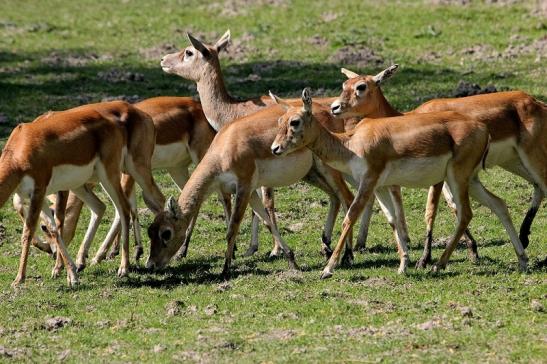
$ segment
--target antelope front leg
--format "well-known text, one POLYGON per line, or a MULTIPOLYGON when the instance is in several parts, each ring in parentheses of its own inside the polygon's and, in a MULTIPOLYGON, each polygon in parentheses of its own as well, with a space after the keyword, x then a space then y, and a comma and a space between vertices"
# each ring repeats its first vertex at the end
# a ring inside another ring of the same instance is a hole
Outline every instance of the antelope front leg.
POLYGON ((250 194, 250 189, 245 185, 239 184, 237 190, 234 209, 231 217, 226 239, 227 239, 228 246, 226 251, 224 267, 222 273, 222 277, 227 281, 230 277, 230 270, 232 257, 233 257, 235 241, 236 240, 241 222, 244 216, 245 210, 249 202, 250 194))
POLYGON ((371 198, 374 190, 377 179, 377 177, 370 176, 366 176, 361 179, 357 193, 344 219, 342 226, 342 232, 336 247, 334 251, 322 273, 321 278, 322 279, 330 278, 334 273, 334 269, 340 260, 341 253, 345 245, 346 239, 349 235, 352 228, 356 220, 362 212, 365 206, 371 198))

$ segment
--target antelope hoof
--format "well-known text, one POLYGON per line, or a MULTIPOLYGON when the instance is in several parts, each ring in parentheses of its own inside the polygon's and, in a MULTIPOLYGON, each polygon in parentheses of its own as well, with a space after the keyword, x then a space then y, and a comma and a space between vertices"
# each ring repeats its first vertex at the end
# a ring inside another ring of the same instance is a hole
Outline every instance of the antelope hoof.
POLYGON ((326 258, 327 259, 329 259, 331 256, 333 251, 332 251, 331 247, 323 243, 320 252, 320 254, 326 258))
POLYGON ((528 259, 525 257, 520 257, 519 260, 519 271, 525 273, 528 271, 528 259))
POLYGON ((271 259, 277 259, 282 257, 283 255, 283 250, 277 247, 273 247, 275 248, 270 252, 269 257, 271 259))
POLYGON ((124 267, 120 267, 117 274, 119 278, 126 277, 128 274, 128 268, 124 267))
POLYGON ((431 271, 433 273, 438 273, 446 268, 446 264, 444 264, 440 262, 438 262, 432 266, 431 271))
POLYGON ((113 250, 107 255, 106 259, 108 260, 112 260, 117 256, 119 255, 119 251, 115 250, 113 250))
POLYGON ((365 244, 361 244, 357 243, 354 247, 354 251, 358 252, 363 253, 366 251, 366 246, 365 244))
POLYGON ((253 255, 258 251, 258 247, 256 246, 249 246, 249 247, 243 255, 245 257, 249 257, 253 255))
POLYGON ((24 283, 25 279, 23 278, 17 277, 11 284, 11 288, 14 289, 18 288, 24 283))
POLYGON ((67 282, 69 287, 72 288, 76 288, 79 284, 79 280, 77 276, 71 277, 67 276, 67 282))
POLYGON ((135 252, 135 261, 138 262, 142 256, 144 252, 144 250, 142 246, 137 246, 135 252))
POLYGON ((425 269, 430 262, 431 262, 431 258, 429 257, 424 257, 422 256, 417 262, 415 266, 417 270, 418 269, 425 269))
POLYGON ((83 271, 86 267, 86 264, 84 263, 77 263, 76 266, 76 270, 78 273, 83 271))
POLYGON ((343 257, 342 258, 342 264, 345 266, 350 266, 352 265, 354 260, 354 256, 352 251, 346 249, 346 250, 343 257))
POLYGON ((323 271, 320 278, 322 279, 326 279, 331 278, 334 272, 328 267, 325 267, 323 271))
POLYGON ((469 259, 472 264, 478 264, 479 262, 479 258, 478 254, 474 253, 470 253, 469 255, 469 259))
POLYGON ((222 273, 221 274, 222 279, 225 281, 229 281, 231 277, 230 272, 230 270, 228 269, 223 269, 222 273))
POLYGON ((401 262, 397 273, 401 275, 406 274, 407 268, 409 264, 409 260, 408 258, 404 258, 401 262))
POLYGON ((60 273, 62 269, 63 268, 55 266, 52 270, 51 277, 53 279, 57 279, 60 275, 60 273))

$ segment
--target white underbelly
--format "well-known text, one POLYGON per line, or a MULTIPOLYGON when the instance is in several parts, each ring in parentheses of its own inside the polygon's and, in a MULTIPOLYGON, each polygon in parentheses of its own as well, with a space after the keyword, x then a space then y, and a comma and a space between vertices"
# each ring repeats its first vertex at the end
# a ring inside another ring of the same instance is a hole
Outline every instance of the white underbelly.
POLYGON ((47 194, 59 192, 58 191, 74 189, 83 185, 89 181, 96 179, 95 167, 98 161, 95 157, 91 162, 85 165, 78 166, 74 165, 61 165, 53 167, 51 179, 47 187, 47 194))
POLYGON ((385 169, 380 178, 378 185, 381 186, 398 185, 410 187, 428 187, 444 180, 446 175, 447 165, 452 156, 451 152, 440 156, 419 158, 407 158, 394 161, 388 162, 385 169))
POLYGON ((182 163, 182 162, 186 162, 190 163, 191 159, 190 154, 189 156, 187 145, 183 140, 179 142, 173 143, 165 145, 155 145, 154 152, 152 158, 151 164, 153 169, 169 168, 182 163))
POLYGON ((499 165, 504 165, 513 161, 518 160, 519 156, 516 150, 516 138, 508 138, 503 140, 490 143, 489 149, 486 160, 486 166, 491 167, 499 165))
POLYGON ((256 160, 256 165, 255 180, 257 186, 277 187, 282 186, 287 186, 295 183, 299 181, 308 174, 313 162, 313 154, 308 150, 302 150, 297 152, 292 153, 285 156, 262 160, 256 160))

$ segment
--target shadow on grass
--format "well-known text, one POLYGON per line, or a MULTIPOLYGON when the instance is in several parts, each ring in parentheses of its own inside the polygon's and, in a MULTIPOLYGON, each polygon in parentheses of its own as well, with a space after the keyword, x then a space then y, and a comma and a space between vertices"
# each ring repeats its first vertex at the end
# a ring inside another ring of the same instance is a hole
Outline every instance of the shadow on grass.
MULTIPOLYGON (((150 62, 146 63, 135 56, 102 60, 92 50, 79 48, 61 50, 53 49, 37 52, 22 52, 16 53, 0 51, 0 110, 8 116, 9 123, 1 128, 0 137, 6 137, 12 127, 19 121, 29 121, 47 110, 64 109, 92 102, 97 102, 106 97, 129 96, 136 95, 140 99, 164 95, 195 96, 194 84, 176 76, 165 74, 157 64, 150 62), (113 69, 117 70, 113 76, 107 76, 113 69), (128 72, 139 77, 131 77, 128 72)), ((298 96, 303 88, 308 86, 322 94, 337 95, 345 78, 339 71, 341 66, 350 66, 330 63, 310 63, 299 61, 273 60, 264 60, 223 66, 229 92, 240 97, 249 98, 265 95, 268 89, 283 96, 298 96), (259 77, 248 77, 251 73, 259 77)), ((452 84, 462 77, 460 73, 451 69, 428 65, 418 65, 411 67, 403 67, 397 76, 390 80, 386 88, 398 89, 412 87, 413 84, 426 83, 434 90, 439 90, 443 84, 452 84)), ((406 104, 416 103, 416 100, 397 100, 406 104)), ((369 73, 378 71, 377 67, 365 70, 369 73)), ((409 97, 413 97, 408 93, 402 93, 409 97)))

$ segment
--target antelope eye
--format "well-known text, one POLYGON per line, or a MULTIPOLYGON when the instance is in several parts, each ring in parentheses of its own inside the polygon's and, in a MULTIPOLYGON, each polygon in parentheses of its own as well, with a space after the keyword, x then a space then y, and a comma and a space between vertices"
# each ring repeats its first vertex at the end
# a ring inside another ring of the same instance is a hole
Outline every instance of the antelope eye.
POLYGON ((300 119, 293 119, 295 120, 291 120, 289 124, 292 127, 297 127, 300 123, 300 119))
POLYGON ((361 84, 357 86, 356 89, 356 90, 361 92, 366 90, 367 85, 365 84, 361 84))
POLYGON ((185 54, 188 58, 189 57, 193 56, 193 52, 190 50, 185 50, 185 54))

